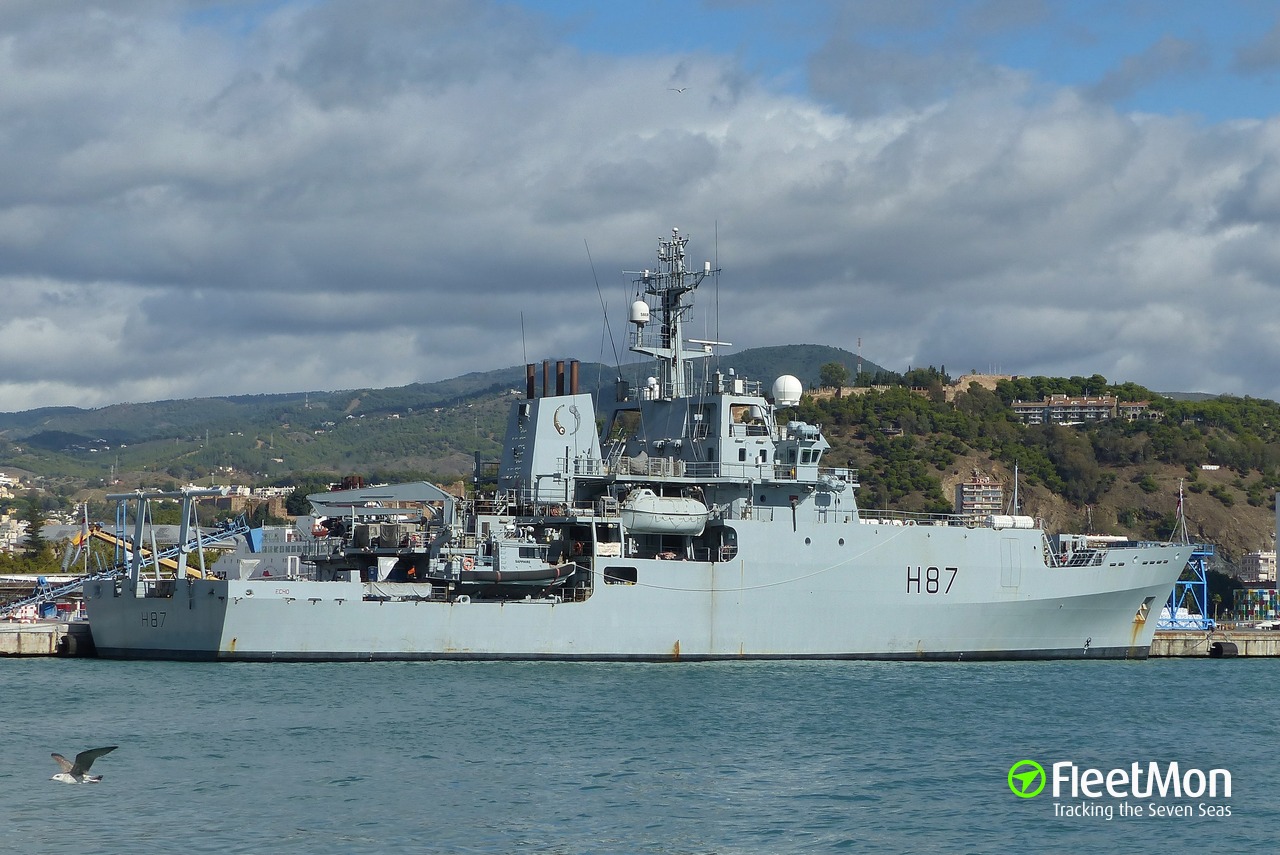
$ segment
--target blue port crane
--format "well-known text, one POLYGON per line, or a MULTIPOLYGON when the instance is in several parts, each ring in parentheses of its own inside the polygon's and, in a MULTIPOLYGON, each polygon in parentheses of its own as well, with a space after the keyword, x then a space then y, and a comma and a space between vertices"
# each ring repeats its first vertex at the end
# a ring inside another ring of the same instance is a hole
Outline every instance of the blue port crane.
MULTIPOLYGON (((1209 563, 1215 553, 1215 546, 1208 544, 1194 544, 1187 566, 1182 575, 1175 583, 1168 602, 1157 623, 1157 630, 1191 630, 1210 631, 1216 628, 1216 621, 1209 615, 1207 574, 1209 563)), ((1182 485, 1180 481, 1176 523, 1172 540, 1190 544, 1186 522, 1182 485)))

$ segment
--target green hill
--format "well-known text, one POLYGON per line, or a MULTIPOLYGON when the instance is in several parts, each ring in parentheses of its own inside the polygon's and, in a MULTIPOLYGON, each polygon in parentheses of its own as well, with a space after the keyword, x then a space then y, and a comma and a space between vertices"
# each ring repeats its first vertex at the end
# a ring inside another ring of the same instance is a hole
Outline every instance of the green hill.
MULTIPOLYGON (((28 472, 58 484, 66 482, 136 486, 170 480, 229 479, 276 481, 304 471, 375 476, 399 472, 446 481, 471 474, 475 455, 497 456, 510 399, 525 392, 525 368, 512 368, 472 373, 443 381, 388 388, 286 393, 118 404, 96 409, 61 407, 0 414, 0 470, 28 472)), ((770 382, 783 373, 798 375, 807 386, 815 385, 821 364, 844 361, 852 372, 857 357, 837 348, 805 345, 748 350, 718 358, 719 369, 770 382)), ((611 396, 619 375, 637 384, 652 370, 649 362, 612 367, 596 363, 579 365, 581 389, 611 396)), ((543 375, 539 365, 536 374, 540 389, 543 375)))
POLYGON ((892 373, 878 365, 840 348, 820 345, 788 345, 784 346, 755 348, 725 357, 721 361, 723 365, 734 368, 738 374, 762 380, 766 383, 766 388, 780 375, 789 374, 799 378, 806 389, 819 387, 819 376, 822 366, 829 363, 837 363, 846 367, 850 378, 856 377, 859 363, 865 376, 892 373))

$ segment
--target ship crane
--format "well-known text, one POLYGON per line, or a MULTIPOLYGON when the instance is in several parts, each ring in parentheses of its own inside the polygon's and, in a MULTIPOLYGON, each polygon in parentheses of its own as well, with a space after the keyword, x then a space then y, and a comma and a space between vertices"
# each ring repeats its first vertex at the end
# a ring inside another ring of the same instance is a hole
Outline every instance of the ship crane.
POLYGON ((136 492, 106 496, 118 501, 115 535, 91 529, 88 536, 111 544, 115 551, 114 563, 109 568, 82 576, 64 584, 55 586, 40 584, 34 594, 0 607, 0 618, 6 618, 25 606, 36 606, 55 601, 81 590, 87 581, 114 579, 120 576, 139 573, 144 563, 153 566, 158 577, 162 565, 179 577, 187 573, 203 575, 203 569, 187 571, 187 557, 194 552, 202 565, 204 547, 250 532, 250 527, 244 515, 211 531, 202 532, 195 514, 195 499, 206 496, 227 494, 226 488, 161 492, 136 492), (157 498, 181 498, 183 518, 178 544, 165 549, 139 547, 144 526, 150 519, 150 500, 157 498), (134 515, 137 520, 133 537, 126 535, 128 503, 138 502, 134 515), (191 528, 195 528, 195 536, 191 537, 191 528))

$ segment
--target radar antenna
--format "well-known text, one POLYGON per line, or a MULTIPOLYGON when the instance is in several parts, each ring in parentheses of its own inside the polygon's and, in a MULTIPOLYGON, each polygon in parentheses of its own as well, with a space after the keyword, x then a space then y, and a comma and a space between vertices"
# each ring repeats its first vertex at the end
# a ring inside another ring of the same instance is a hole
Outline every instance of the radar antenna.
POLYGON ((656 357, 658 364, 659 397, 677 398, 686 396, 692 379, 691 360, 709 355, 706 347, 686 349, 683 330, 692 306, 684 302, 685 295, 691 293, 708 276, 719 272, 708 260, 700 271, 692 272, 686 268, 685 251, 689 238, 673 227, 670 239, 659 239, 658 251, 659 270, 623 271, 637 276, 637 306, 633 306, 632 318, 635 328, 632 332, 632 351, 656 357), (650 329, 650 317, 657 320, 656 329, 650 329))

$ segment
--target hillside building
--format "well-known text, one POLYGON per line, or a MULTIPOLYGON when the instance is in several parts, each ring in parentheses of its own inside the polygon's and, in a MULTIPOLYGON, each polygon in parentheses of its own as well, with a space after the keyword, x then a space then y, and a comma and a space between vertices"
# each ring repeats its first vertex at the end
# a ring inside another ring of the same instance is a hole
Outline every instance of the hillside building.
POLYGON ((1240 580, 1247 585, 1254 583, 1270 583, 1274 585, 1276 581, 1277 555, 1276 551, 1261 551, 1246 554, 1241 560, 1240 580))
POLYGON ((1130 420, 1155 417, 1147 401, 1121 402, 1114 396, 1089 396, 1073 397, 1065 395, 1053 395, 1038 402, 1016 400, 1010 406, 1024 423, 1031 425, 1050 423, 1069 425, 1119 418, 1130 420))
POLYGON ((983 475, 975 469, 970 478, 957 484, 955 490, 955 509, 957 514, 980 516, 1004 514, 1004 501, 1002 484, 989 476, 983 475))
POLYGON ((27 523, 5 512, 5 514, 0 515, 0 552, 12 553, 18 551, 19 546, 25 539, 27 523))
MULTIPOLYGON (((1277 596, 1277 552, 1273 550, 1250 553, 1244 556, 1241 563, 1240 579, 1245 586, 1235 590, 1232 613, 1235 620, 1245 622, 1264 620, 1273 620, 1280 617, 1280 600, 1277 596)), ((1280 527, 1280 501, 1276 509, 1276 524, 1280 527)))

